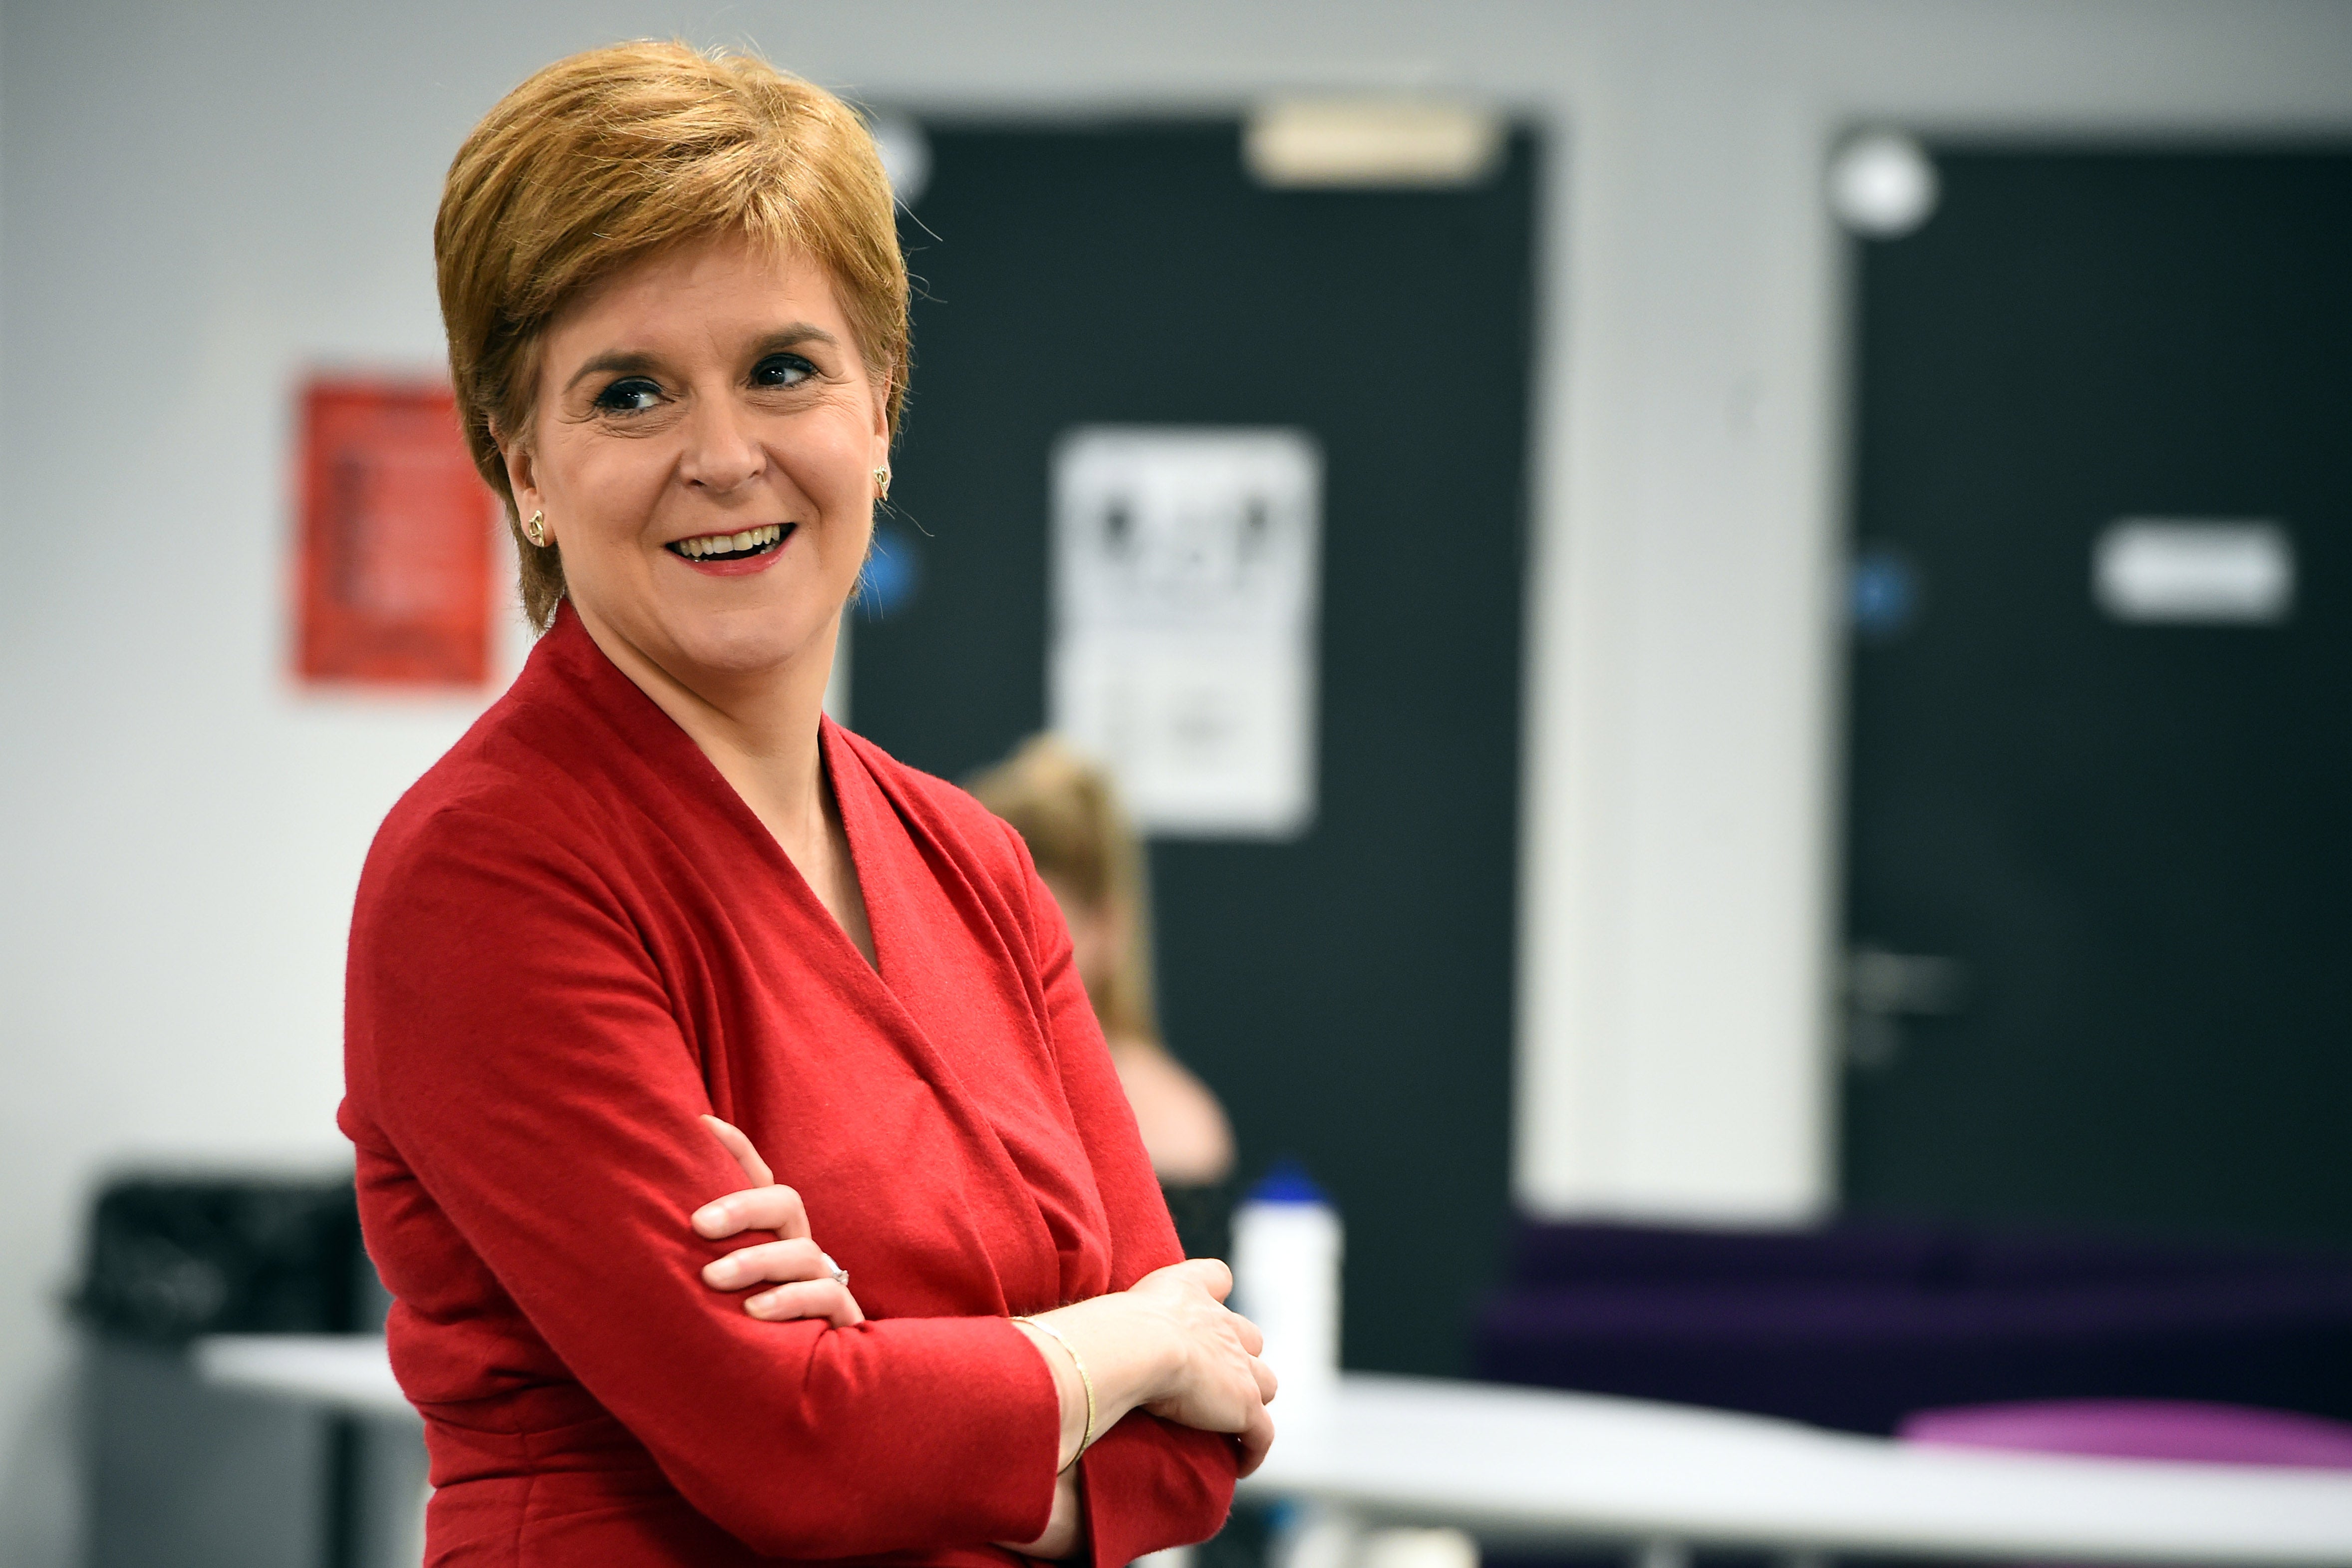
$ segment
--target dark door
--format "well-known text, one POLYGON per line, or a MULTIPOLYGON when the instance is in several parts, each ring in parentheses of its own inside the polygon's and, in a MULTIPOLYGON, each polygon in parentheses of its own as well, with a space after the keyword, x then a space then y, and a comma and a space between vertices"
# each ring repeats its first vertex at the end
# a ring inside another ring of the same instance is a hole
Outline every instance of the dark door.
POLYGON ((1864 245, 1859 265, 1859 450, 1846 905, 1853 989, 1844 1110, 1843 1186, 1854 1208, 1989 1220, 2352 1241, 2352 157, 2335 152, 2089 154, 1954 152, 1940 158, 1941 210, 1912 236, 1864 245), (2137 528, 2195 547, 2148 556, 2137 610, 2094 564, 2137 528), (2230 572, 2250 569, 2291 572, 2291 593, 2230 612, 2230 572), (2163 607, 2186 586, 2189 613, 2163 607))
POLYGON ((855 726, 910 763, 955 779, 996 758, 1045 718, 1049 465, 1056 437, 1082 424, 1267 425, 1310 432, 1325 462, 1318 802, 1312 831, 1291 842, 1158 841, 1151 848, 1163 1020, 1171 1047, 1214 1087, 1234 1113, 1245 1177, 1295 1153, 1334 1191, 1348 1226, 1345 1358, 1355 1366, 1438 1373, 1463 1364, 1468 1301, 1490 1279, 1506 1217, 1533 150, 1516 141, 1498 174, 1474 188, 1437 192, 1274 192, 1244 174, 1238 126, 1192 123, 1066 130, 931 127, 931 177, 904 230, 919 287, 913 401, 897 465, 889 570, 913 589, 882 616, 855 622, 852 706, 855 726))

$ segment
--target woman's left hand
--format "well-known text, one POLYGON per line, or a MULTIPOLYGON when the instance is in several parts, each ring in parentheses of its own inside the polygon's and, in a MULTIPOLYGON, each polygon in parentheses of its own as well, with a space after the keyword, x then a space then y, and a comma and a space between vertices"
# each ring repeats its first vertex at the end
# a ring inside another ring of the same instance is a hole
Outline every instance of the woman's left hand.
POLYGON ((742 1168, 751 1186, 704 1206, 691 1217, 696 1233, 714 1241, 751 1229, 773 1231, 778 1239, 740 1248, 704 1267, 703 1281, 716 1290, 734 1291, 764 1281, 778 1287, 747 1298, 743 1306, 749 1314, 770 1322, 824 1317, 839 1328, 864 1322, 864 1313, 845 1282, 835 1277, 836 1265, 814 1241, 803 1200, 794 1189, 775 1183, 772 1172, 744 1133, 714 1115, 701 1118, 742 1168))

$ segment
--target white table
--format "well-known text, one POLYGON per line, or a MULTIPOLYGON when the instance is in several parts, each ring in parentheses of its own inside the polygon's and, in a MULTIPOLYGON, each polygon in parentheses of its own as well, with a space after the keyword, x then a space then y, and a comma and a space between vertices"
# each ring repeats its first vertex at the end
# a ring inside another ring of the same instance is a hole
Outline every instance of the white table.
POLYGON ((392 1374, 382 1335, 213 1335, 194 1342, 191 1354, 195 1373, 205 1383, 235 1391, 298 1401, 327 1415, 343 1418, 356 1444, 350 1487, 337 1487, 329 1494, 329 1538, 347 1542, 355 1568, 415 1568, 422 1562, 426 1468, 419 1416, 402 1394, 392 1374))
MULTIPOLYGON (((1324 1415, 1276 1406, 1281 1435, 1266 1464, 1243 1489, 1259 1500, 1296 1498, 1372 1521, 1458 1526, 1494 1544, 1604 1543, 1722 1546, 1784 1552, 2150 1563, 2352 1565, 2352 1473, 1999 1454, 1921 1447, 1827 1432, 1789 1422, 1642 1401, 1466 1383, 1346 1374, 1324 1415)), ((197 1342, 195 1363, 209 1382, 314 1400, 352 1414, 414 1417, 373 1336, 219 1336, 197 1342)))
POLYGON ((296 1398, 350 1416, 414 1421, 420 1419, 394 1379, 382 1335, 257 1334, 205 1336, 195 1341, 191 1351, 199 1376, 208 1384, 296 1398))
POLYGON ((1251 1496, 1307 1500, 1376 1522, 1454 1525, 1496 1544, 1592 1542, 1741 1547, 1801 1554, 1832 1552, 2153 1563, 2352 1564, 2352 1473, 2017 1455, 1930 1448, 1828 1432, 1790 1422, 1642 1401, 1470 1383, 1345 1374, 1324 1418, 1276 1406, 1279 1437, 1265 1466, 1244 1486, 1251 1496))

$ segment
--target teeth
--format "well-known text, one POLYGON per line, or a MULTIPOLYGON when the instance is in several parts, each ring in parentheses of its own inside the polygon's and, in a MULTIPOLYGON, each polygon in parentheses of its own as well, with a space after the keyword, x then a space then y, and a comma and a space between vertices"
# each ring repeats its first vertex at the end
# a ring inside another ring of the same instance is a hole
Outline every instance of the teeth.
POLYGON ((730 534, 716 534, 678 541, 674 547, 677 552, 690 559, 700 559, 711 555, 734 553, 771 545, 781 539, 783 530, 780 525, 768 525, 730 534))

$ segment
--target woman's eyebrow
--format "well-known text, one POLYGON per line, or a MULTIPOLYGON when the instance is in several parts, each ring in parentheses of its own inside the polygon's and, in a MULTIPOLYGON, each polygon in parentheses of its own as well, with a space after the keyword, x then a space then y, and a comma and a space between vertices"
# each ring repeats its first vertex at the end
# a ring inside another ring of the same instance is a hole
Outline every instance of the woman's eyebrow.
POLYGON ((592 375, 606 372, 645 372, 656 368, 656 357, 649 353, 635 351, 609 351, 592 358, 583 363, 565 383, 564 389, 567 392, 580 382, 592 375))
POLYGON ((766 335, 758 340, 753 349, 754 358, 810 343, 819 344, 827 347, 838 347, 838 341, 833 334, 812 323, 801 322, 786 326, 766 335))
MULTIPOLYGON (((612 350, 593 357, 583 363, 564 385, 567 392, 583 380, 602 373, 644 373, 658 368, 657 356, 645 351, 612 350)), ((797 322, 778 329, 759 339, 752 347, 752 359, 812 343, 836 349, 839 341, 832 333, 812 323, 797 322)))

